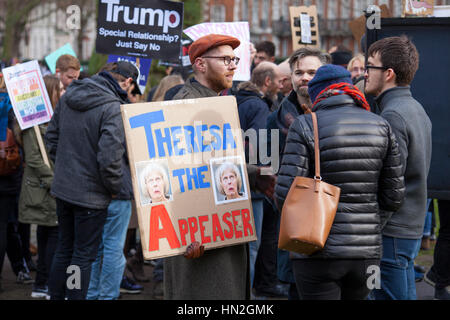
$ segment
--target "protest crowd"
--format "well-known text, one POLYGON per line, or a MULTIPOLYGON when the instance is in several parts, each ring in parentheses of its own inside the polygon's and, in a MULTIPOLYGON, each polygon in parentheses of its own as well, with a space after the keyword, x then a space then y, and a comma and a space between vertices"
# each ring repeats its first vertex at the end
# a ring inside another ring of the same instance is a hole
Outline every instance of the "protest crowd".
POLYGON ((53 109, 50 121, 22 130, 13 107, 12 91, 8 90, 4 73, 0 74, 0 297, 9 293, 2 288, 3 264, 9 261, 17 283, 28 287, 30 297, 57 300, 114 300, 125 294, 140 294, 143 282, 154 282, 154 299, 181 300, 249 300, 265 297, 293 300, 416 300, 416 281, 423 279, 434 286, 434 299, 450 300, 449 235, 450 200, 439 200, 439 229, 432 268, 426 270, 414 262, 419 253, 433 238, 436 229, 426 222, 433 201, 427 197, 427 178, 431 162, 432 124, 422 105, 415 99, 410 87, 419 65, 419 55, 413 40, 405 36, 388 37, 374 42, 359 55, 340 46, 329 51, 305 47, 296 50, 286 59, 278 59, 274 42, 264 41, 250 45, 250 81, 235 81, 233 77, 241 59, 234 51, 243 43, 235 37, 211 33, 192 42, 188 49, 189 71, 167 67, 167 75, 146 93, 139 85, 140 69, 128 61, 107 62, 95 75, 83 74, 78 58, 68 54, 59 56, 54 75, 40 64, 46 90, 53 109), (171 201, 175 195, 168 171, 156 164, 145 168, 139 181, 139 190, 133 188, 133 166, 120 105, 220 97, 235 97, 240 130, 258 132, 256 142, 244 137, 245 170, 233 164, 221 165, 214 182, 224 202, 250 198, 256 240, 208 249, 200 239, 186 236, 182 254, 146 259, 135 194, 138 190, 143 205, 150 206, 171 201), (310 255, 278 248, 282 213, 290 203, 290 192, 299 187, 297 177, 317 178, 340 188, 335 215, 324 247, 310 255), (279 161, 279 168, 257 156, 253 164, 249 159, 257 153, 262 143, 279 161), (31 225, 36 225, 37 246, 30 243, 31 225), (144 273, 144 264, 152 264, 153 274, 144 273), (315 160, 320 155, 320 176, 315 160), (248 196, 242 191, 247 180, 248 196), (72 282, 71 273, 81 276, 72 282), (373 273, 379 277, 370 285, 373 273))

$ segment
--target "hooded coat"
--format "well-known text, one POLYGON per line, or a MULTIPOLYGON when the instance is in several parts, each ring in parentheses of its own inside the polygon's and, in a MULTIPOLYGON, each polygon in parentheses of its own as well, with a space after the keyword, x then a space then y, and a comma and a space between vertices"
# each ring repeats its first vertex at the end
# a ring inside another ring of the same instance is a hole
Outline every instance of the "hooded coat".
POLYGON ((60 100, 45 135, 45 143, 50 157, 55 164, 54 178, 51 189, 51 194, 62 200, 82 207, 96 209, 104 209, 108 207, 112 195, 116 195, 120 192, 122 185, 123 168, 122 159, 124 152, 124 130, 119 106, 127 102, 127 95, 107 73, 102 73, 89 78, 72 82, 60 100))

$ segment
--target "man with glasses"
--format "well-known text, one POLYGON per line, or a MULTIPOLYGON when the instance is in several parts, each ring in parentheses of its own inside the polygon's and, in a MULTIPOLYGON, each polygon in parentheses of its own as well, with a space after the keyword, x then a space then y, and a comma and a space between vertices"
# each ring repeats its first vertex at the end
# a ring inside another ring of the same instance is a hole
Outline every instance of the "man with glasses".
POLYGON ((368 61, 365 73, 366 84, 365 93, 376 96, 375 100, 381 112, 381 116, 389 122, 396 137, 400 150, 406 189, 404 201, 399 210, 393 213, 385 213, 387 222, 382 229, 383 253, 381 264, 381 289, 374 290, 373 294, 376 299, 388 299, 411 300, 416 299, 414 264, 414 260, 418 253, 421 243, 425 219, 427 195, 427 176, 430 168, 431 152, 431 122, 421 104, 411 96, 410 85, 419 66, 419 57, 416 47, 406 36, 384 38, 372 44, 368 51, 368 61))
MULTIPOLYGON (((237 300, 242 300, 249 297, 249 284, 247 271, 248 267, 248 244, 241 244, 205 251, 198 241, 187 247, 185 255, 165 258, 164 263, 164 298, 178 300, 230 299, 237 300)), ((239 61, 233 50, 241 44, 237 38, 222 35, 210 34, 193 42, 189 49, 189 55, 195 77, 187 81, 173 99, 190 99, 219 96, 223 90, 231 88, 234 72, 239 61)), ((249 168, 247 168, 249 175, 251 174, 249 168)))

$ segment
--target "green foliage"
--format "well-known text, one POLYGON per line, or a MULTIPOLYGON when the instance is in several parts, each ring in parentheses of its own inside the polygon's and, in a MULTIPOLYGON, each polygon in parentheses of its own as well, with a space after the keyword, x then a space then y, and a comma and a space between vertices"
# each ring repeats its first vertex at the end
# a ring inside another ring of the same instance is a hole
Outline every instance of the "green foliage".
POLYGON ((96 52, 95 51, 95 47, 89 61, 88 70, 89 75, 92 75, 97 73, 100 69, 102 67, 106 64, 108 57, 108 55, 100 54, 96 52))
POLYGON ((184 29, 197 24, 201 22, 202 20, 202 2, 204 1, 194 0, 186 0, 182 1, 184 4, 184 29))

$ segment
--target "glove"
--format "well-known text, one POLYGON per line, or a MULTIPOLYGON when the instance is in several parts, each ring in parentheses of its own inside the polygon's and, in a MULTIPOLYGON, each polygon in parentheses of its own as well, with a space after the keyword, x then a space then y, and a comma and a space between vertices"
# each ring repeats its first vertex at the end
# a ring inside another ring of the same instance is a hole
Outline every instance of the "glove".
POLYGON ((188 259, 195 259, 201 257, 204 253, 204 246, 202 245, 197 241, 196 241, 192 243, 186 248, 186 252, 184 253, 184 257, 188 259))

